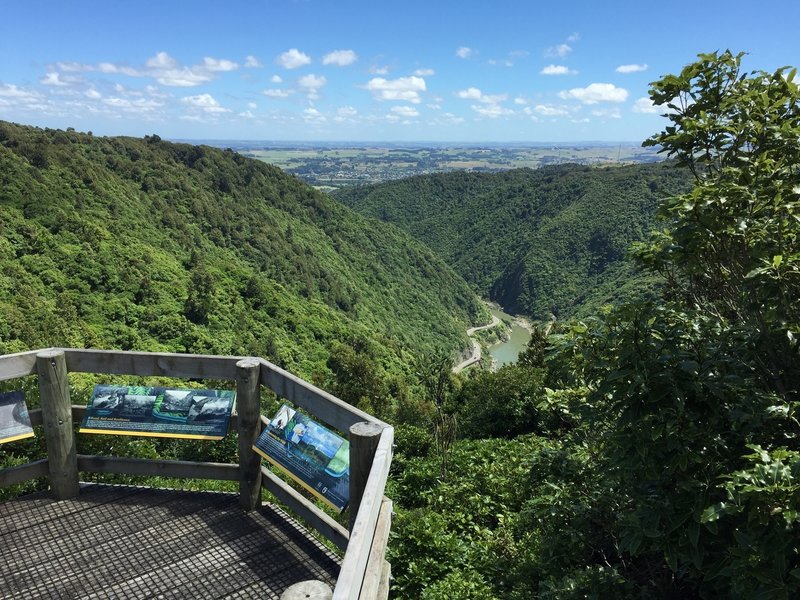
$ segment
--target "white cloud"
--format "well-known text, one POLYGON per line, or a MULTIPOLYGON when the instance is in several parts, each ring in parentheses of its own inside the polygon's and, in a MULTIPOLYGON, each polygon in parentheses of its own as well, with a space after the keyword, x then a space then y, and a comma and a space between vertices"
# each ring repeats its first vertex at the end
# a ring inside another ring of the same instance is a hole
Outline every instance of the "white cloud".
POLYGON ((209 114, 217 114, 229 112, 231 111, 221 106, 218 101, 209 94, 206 93, 193 96, 183 97, 180 101, 192 108, 197 109, 209 114))
POLYGON ((564 107, 557 106, 546 104, 539 104, 532 109, 537 113, 543 116, 564 116, 569 114, 569 111, 564 107))
POLYGON ((257 104, 254 102, 248 102, 247 105, 248 109, 253 110, 257 109, 257 104))
POLYGON ((350 106, 344 106, 337 109, 337 114, 342 117, 353 117, 357 116, 358 112, 354 107, 350 106))
POLYGON ((227 72, 236 70, 240 67, 237 63, 226 59, 217 59, 209 57, 204 57, 202 68, 212 72, 227 72))
POLYGON ((442 114, 442 118, 448 123, 453 124, 459 124, 464 122, 464 117, 459 117, 450 112, 442 114))
POLYGON ((102 96, 96 89, 92 88, 83 93, 85 96, 91 99, 98 99, 102 98, 102 96))
POLYGON ((550 64, 542 69, 539 74, 546 75, 572 75, 577 74, 577 71, 570 69, 564 65, 560 65, 550 64))
POLYGON ((610 83, 593 83, 584 88, 575 88, 560 92, 559 95, 562 99, 574 99, 586 104, 595 104, 599 102, 624 102, 628 96, 628 91, 623 88, 620 88, 610 83))
POLYGON ((667 106, 662 106, 664 107, 654 105, 648 97, 641 97, 636 100, 632 108, 633 112, 645 114, 662 114, 667 111, 667 106))
POLYGON ((273 83, 279 84, 283 82, 283 80, 280 76, 276 74, 271 77, 270 80, 273 83))
POLYGON ((28 90, 21 88, 13 84, 0 84, 0 98, 8 98, 23 103, 27 103, 35 101, 39 101, 43 99, 42 94, 33 90, 28 90))
POLYGON ((169 69, 176 68, 178 65, 177 61, 166 52, 158 52, 155 56, 146 61, 146 66, 155 69, 169 69))
POLYGON ((327 118, 320 111, 313 107, 309 107, 303 111, 303 117, 307 122, 316 123, 323 123, 327 121, 327 118))
POLYGON ((626 74, 640 72, 647 70, 648 66, 647 64, 625 64, 617 67, 615 71, 619 73, 626 74))
POLYGON ((248 55, 245 59, 244 66, 247 68, 262 68, 263 66, 262 62, 256 57, 252 55, 248 55))
POLYGON ((527 105, 531 102, 529 100, 523 97, 517 97, 514 99, 514 103, 518 105, 527 105))
POLYGON ((390 69, 386 66, 372 66, 369 70, 370 75, 371 74, 378 75, 384 75, 388 74, 390 69))
POLYGON ((568 36, 567 41, 570 42, 574 42, 572 43, 579 41, 581 36, 578 32, 575 32, 568 36))
POLYGON ((262 91, 263 96, 264 95, 271 98, 285 98, 289 96, 292 92, 291 90, 277 89, 266 89, 262 91))
POLYGON ((255 115, 249 110, 238 113, 237 116, 238 116, 242 118, 252 119, 255 115))
POLYGON ((467 59, 471 57, 473 53, 473 51, 471 48, 462 46, 456 50, 456 56, 463 59, 467 59))
POLYGON ((459 90, 456 94, 459 98, 466 99, 473 99, 477 100, 482 97, 482 93, 480 89, 473 87, 471 87, 463 90, 459 90))
POLYGON ((498 104, 486 104, 482 105, 471 105, 472 110, 483 116, 490 118, 496 118, 507 115, 513 114, 513 111, 498 104))
POLYGON ((429 108, 433 110, 441 110, 441 104, 435 103, 430 103, 426 105, 429 108))
POLYGON ((373 93, 374 97, 379 100, 400 101, 407 101, 416 104, 421 102, 420 93, 426 91, 426 84, 424 78, 414 76, 389 80, 382 78, 373 78, 363 87, 373 93))
POLYGON ((306 91, 310 100, 315 100, 319 98, 318 92, 320 88, 324 86, 327 82, 326 78, 323 76, 319 76, 312 74, 308 74, 298 79, 298 85, 306 91))
POLYGON ((410 118, 419 116, 419 111, 413 107, 407 106, 395 106, 391 108, 392 112, 402 117, 410 118))
POLYGON ((620 119, 622 115, 618 107, 612 107, 614 108, 602 109, 595 109, 591 111, 592 115, 597 117, 606 118, 620 119))
POLYGON ((545 50, 545 55, 549 57, 553 57, 562 58, 566 56, 572 51, 572 47, 565 43, 550 47, 545 50))
POLYGON ((506 94, 499 94, 491 95, 483 94, 481 90, 474 87, 469 88, 455 92, 458 98, 476 100, 484 104, 496 104, 504 101, 508 98, 506 94))
POLYGON ((323 58, 323 65, 333 65, 342 67, 350 65, 357 61, 357 54, 352 50, 336 50, 326 54, 323 58))
POLYGON ((307 55, 295 48, 291 48, 291 49, 279 55, 275 60, 276 63, 287 69, 295 69, 307 65, 311 63, 311 58, 307 55))
POLYGON ((59 87, 69 86, 71 83, 62 78, 60 74, 56 72, 49 72, 39 80, 42 85, 52 86, 59 87))
POLYGON ((426 68, 422 68, 414 71, 413 75, 422 77, 429 76, 433 76, 435 73, 434 69, 426 68))
POLYGON ((316 90, 322 87, 327 83, 327 79, 323 76, 319 76, 312 74, 308 74, 303 76, 298 79, 298 85, 303 88, 308 89, 312 89, 316 90))

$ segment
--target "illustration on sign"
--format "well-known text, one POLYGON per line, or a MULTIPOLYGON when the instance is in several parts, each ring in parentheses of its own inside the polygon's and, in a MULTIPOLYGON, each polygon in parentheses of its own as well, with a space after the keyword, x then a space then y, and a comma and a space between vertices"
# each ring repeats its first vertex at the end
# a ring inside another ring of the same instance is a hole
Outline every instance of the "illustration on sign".
POLYGON ((0 393, 0 443, 5 443, 32 437, 34 436, 27 407, 25 401, 23 392, 20 389, 15 391, 0 393))
POLYGON ((284 404, 263 431, 253 447, 255 451, 271 463, 281 468, 302 485, 328 504, 341 512, 346 506, 349 499, 349 442, 345 439, 301 413, 284 404))
POLYGON ((220 390, 175 389, 160 387, 96 385, 79 432, 93 433, 217 440, 222 439, 227 432, 230 415, 236 392, 220 390))

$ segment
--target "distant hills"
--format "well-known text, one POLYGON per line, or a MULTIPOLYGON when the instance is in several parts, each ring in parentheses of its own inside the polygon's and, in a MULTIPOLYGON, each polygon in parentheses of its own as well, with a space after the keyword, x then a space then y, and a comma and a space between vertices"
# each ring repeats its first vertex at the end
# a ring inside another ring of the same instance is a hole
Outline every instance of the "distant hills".
POLYGON ((331 348, 344 344, 378 357, 385 364, 405 365, 411 355, 442 346, 452 350, 465 344, 464 328, 487 317, 472 289, 432 251, 398 229, 361 216, 278 169, 227 150, 161 141, 157 136, 99 138, 69 130, 44 130, 0 122, 0 353, 52 345, 262 355, 305 376, 324 377, 331 348))
POLYGON ((668 163, 594 168, 576 165, 547 166, 537 170, 519 169, 490 174, 460 172, 425 175, 375 185, 347 188, 335 192, 335 198, 361 213, 397 225, 429 246, 472 285, 478 293, 498 302, 507 310, 547 319, 552 312, 561 317, 591 313, 598 305, 645 292, 651 284, 624 259, 631 242, 643 239, 655 225, 654 215, 659 199, 688 189, 688 175, 668 163))

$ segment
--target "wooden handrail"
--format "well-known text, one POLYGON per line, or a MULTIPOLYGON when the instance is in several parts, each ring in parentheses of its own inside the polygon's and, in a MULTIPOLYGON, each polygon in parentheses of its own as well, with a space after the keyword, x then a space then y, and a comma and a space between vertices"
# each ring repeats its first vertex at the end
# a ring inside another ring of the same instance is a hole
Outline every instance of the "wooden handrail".
MULTIPOLYGON (((334 600, 387 598, 389 569, 384 557, 391 521, 391 503, 384 495, 392 454, 393 430, 391 426, 263 359, 257 359, 258 383, 314 415, 318 419, 347 434, 352 426, 364 422, 380 427, 380 438, 371 461, 367 461, 368 474, 350 532, 268 469, 260 467, 261 485, 345 553, 334 593, 334 600)), ((243 357, 51 348, 0 356, 0 382, 38 374, 37 357, 41 368, 45 368, 41 356, 63 355, 67 373, 76 372, 237 381, 237 364, 243 357)), ((135 475, 239 481, 242 492, 252 494, 252 473, 244 485, 241 465, 182 461, 152 460, 123 457, 76 455, 77 471, 135 475)), ((0 487, 54 474, 48 458, 0 470, 0 487)), ((229 430, 260 432, 269 422, 268 418, 251 410, 245 415, 233 414, 229 430)), ((86 406, 70 405, 67 393, 55 403, 66 403, 61 412, 78 422, 85 416, 86 406)), ((42 409, 29 410, 32 426, 41 426, 45 419, 42 409)), ((244 383, 240 371, 237 385, 241 390, 244 383)))

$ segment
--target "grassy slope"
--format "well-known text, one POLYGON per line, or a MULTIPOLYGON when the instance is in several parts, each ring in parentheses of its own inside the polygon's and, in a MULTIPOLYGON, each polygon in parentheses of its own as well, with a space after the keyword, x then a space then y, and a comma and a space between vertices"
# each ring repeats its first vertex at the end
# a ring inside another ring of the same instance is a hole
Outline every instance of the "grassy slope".
POLYGON ((343 189, 335 198, 367 215, 397 224, 435 250, 481 294, 497 301, 507 309, 545 318, 553 308, 563 316, 589 312, 599 304, 620 298, 620 294, 639 293, 650 283, 636 277, 631 266, 623 260, 632 241, 643 239, 652 227, 657 200, 685 188, 685 174, 665 164, 604 168, 592 168, 572 165, 516 170, 495 174, 452 173, 421 176, 377 185, 343 189))

